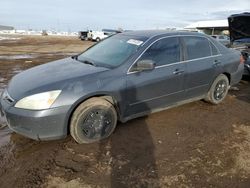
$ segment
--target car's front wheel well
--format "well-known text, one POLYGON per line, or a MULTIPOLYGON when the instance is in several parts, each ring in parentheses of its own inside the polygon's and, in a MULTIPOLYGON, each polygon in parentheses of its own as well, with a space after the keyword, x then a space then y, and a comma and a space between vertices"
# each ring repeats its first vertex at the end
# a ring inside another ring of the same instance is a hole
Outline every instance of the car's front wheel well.
POLYGON ((111 103, 114 107, 117 113, 118 118, 119 120, 120 115, 119 111, 119 107, 117 102, 115 98, 109 95, 94 95, 92 96, 91 96, 82 100, 78 101, 71 110, 69 114, 71 115, 68 116, 67 125, 67 132, 69 135, 70 131, 70 125, 69 127, 71 120, 72 116, 74 112, 79 106, 81 104, 87 100, 90 100, 88 99, 96 97, 104 99, 111 103))
POLYGON ((229 73, 225 72, 223 73, 226 77, 227 76, 229 82, 229 86, 231 82, 231 75, 229 73))

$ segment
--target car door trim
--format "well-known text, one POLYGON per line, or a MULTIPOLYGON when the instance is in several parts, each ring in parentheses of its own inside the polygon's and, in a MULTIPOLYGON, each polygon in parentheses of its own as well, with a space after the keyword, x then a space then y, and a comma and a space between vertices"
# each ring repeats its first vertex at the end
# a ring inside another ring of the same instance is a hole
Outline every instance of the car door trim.
POLYGON ((190 91, 194 89, 198 89, 199 88, 208 86, 210 84, 204 84, 202 85, 197 86, 190 88, 184 90, 186 91, 190 91))
POLYGON ((152 97, 154 98, 147 99, 140 101, 129 104, 129 106, 133 106, 141 103, 150 101, 161 98, 166 97, 171 95, 180 93, 184 91, 185 90, 181 90, 181 91, 171 93, 171 94, 162 95, 157 97, 152 97))

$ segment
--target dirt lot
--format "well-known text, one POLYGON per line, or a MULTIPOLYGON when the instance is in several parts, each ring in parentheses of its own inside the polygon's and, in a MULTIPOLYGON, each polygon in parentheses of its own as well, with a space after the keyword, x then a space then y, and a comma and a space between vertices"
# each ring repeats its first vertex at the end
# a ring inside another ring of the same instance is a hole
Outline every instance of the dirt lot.
MULTIPOLYGON (((228 96, 222 104, 215 106, 199 101, 130 121, 124 124, 119 124, 115 132, 110 138, 98 143, 83 145, 76 144, 70 136, 64 140, 45 142, 34 141, 11 132, 7 127, 1 126, 0 131, 0 187, 115 187, 198 187, 250 187, 250 82, 246 79, 236 86, 240 89, 235 89, 230 91, 228 96)), ((19 37, 19 39, 0 41, 0 89, 2 90, 12 76, 30 67, 77 53, 94 43, 79 40, 75 38, 41 37, 19 37)))

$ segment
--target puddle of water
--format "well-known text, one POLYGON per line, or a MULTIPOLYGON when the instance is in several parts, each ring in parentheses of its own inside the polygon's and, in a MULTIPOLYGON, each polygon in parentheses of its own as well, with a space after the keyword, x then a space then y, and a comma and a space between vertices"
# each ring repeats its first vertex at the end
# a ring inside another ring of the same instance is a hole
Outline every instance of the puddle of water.
POLYGON ((49 56, 53 56, 58 55, 67 56, 65 57, 70 56, 76 55, 79 53, 74 53, 66 52, 68 53, 64 52, 66 53, 62 52, 56 52, 54 53, 48 53, 44 55, 49 56))
MULTIPOLYGON (((18 54, 20 55, 16 54, 18 55, 0 55, 0 59, 5 60, 15 60, 30 59, 38 58, 39 56, 40 55, 30 54, 18 54)), ((43 55, 46 57, 47 56, 53 56, 57 55, 68 56, 76 55, 76 53, 48 53, 43 55)))
POLYGON ((38 57, 37 56, 29 54, 22 54, 20 55, 2 55, 1 54, 0 59, 6 60, 10 60, 25 59, 30 59, 38 57))
POLYGON ((24 70, 18 69, 13 69, 12 72, 13 74, 17 74, 23 71, 24 70))
MULTIPOLYGON (((5 82, 7 80, 4 78, 0 77, 0 82, 5 82)), ((1 92, 1 91, 0 90, 0 92, 1 92)))
MULTIPOLYGON (((8 144, 10 140, 10 136, 12 131, 9 129, 4 120, 1 116, 0 114, 0 147, 1 147, 7 144, 7 142, 8 144)), ((1 97, 2 90, 1 88, 0 91, 0 95, 1 97)))
POLYGON ((2 91, 3 93, 4 89, 5 87, 6 89, 7 85, 5 82, 0 82, 0 96, 2 91))
POLYGON ((0 36, 0 40, 19 40, 21 38, 8 37, 6 37, 0 36))

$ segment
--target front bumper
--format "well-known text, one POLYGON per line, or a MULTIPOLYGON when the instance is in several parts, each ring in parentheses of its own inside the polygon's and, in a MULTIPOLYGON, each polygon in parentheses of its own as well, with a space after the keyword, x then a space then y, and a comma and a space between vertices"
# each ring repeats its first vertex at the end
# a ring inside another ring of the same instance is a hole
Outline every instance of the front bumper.
POLYGON ((1 98, 0 101, 0 106, 1 116, 4 116, 9 127, 11 129, 15 132, 32 139, 39 140, 53 140, 63 138, 67 136, 68 132, 67 123, 70 106, 67 106, 43 110, 36 111, 32 110, 27 110, 15 108, 14 106, 7 101, 1 98))

